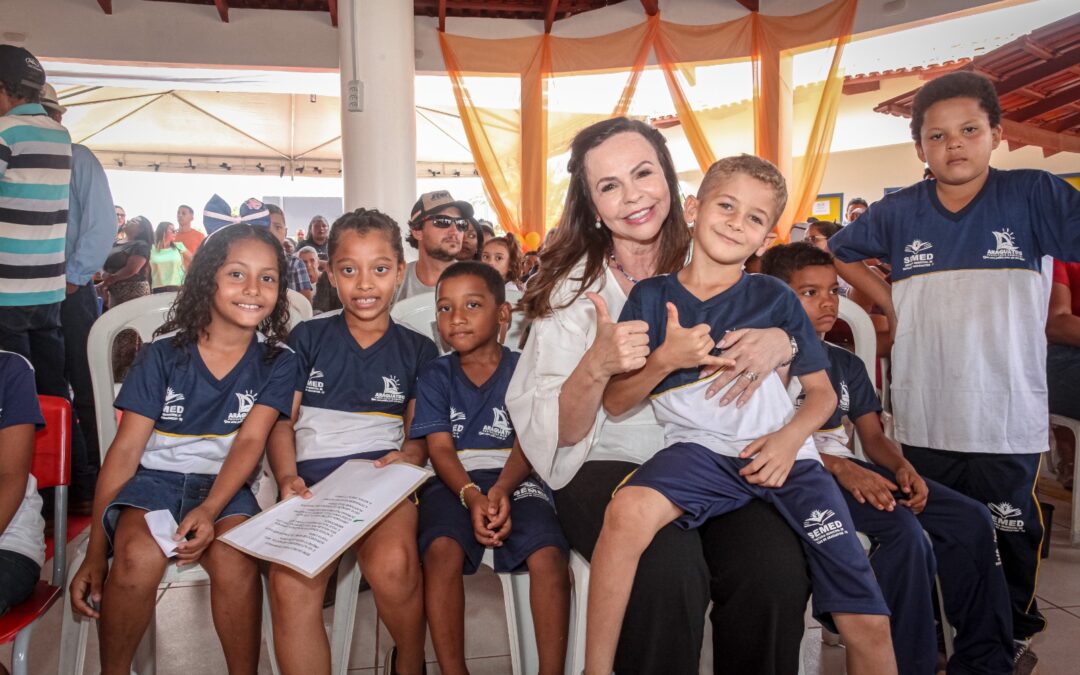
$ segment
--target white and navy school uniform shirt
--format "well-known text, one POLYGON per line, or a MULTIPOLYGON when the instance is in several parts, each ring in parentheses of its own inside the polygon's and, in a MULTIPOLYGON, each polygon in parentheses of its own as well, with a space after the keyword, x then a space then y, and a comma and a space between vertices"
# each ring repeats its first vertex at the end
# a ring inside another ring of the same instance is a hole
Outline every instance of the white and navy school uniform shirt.
POLYGON ((855 456, 848 446, 849 438, 843 423, 843 417, 853 421, 866 414, 881 412, 881 406, 875 390, 868 376, 864 363, 853 353, 845 349, 822 341, 829 361, 828 375, 837 397, 838 405, 834 412, 821 428, 812 435, 815 444, 819 452, 854 460, 855 456))
MULTIPOLYGON (((739 281, 720 295, 701 301, 683 286, 674 273, 641 281, 632 289, 619 320, 644 320, 649 326, 649 349, 656 350, 666 337, 667 315, 666 303, 671 301, 678 309, 680 324, 687 328, 703 323, 711 326, 711 338, 717 342, 729 331, 745 328, 780 328, 796 339, 800 350, 789 370, 795 376, 826 370, 828 363, 824 351, 794 291, 777 279, 762 275, 744 273, 739 281)), ((682 442, 696 443, 722 455, 736 457, 749 444, 764 435, 778 430, 792 418, 795 409, 781 379, 776 372, 761 373, 762 385, 744 407, 720 406, 717 398, 705 400, 705 392, 714 377, 700 378, 699 369, 691 368, 672 372, 654 388, 650 398, 656 418, 664 428, 666 445, 682 442)), ((796 459, 821 460, 809 437, 799 450, 796 459)))
POLYGON ((367 348, 361 348, 349 331, 342 309, 304 321, 291 332, 290 342, 298 356, 298 373, 293 388, 301 394, 299 417, 294 425, 297 462, 333 458, 369 452, 399 450, 404 441, 404 419, 408 403, 416 397, 416 379, 421 367, 438 356, 436 347, 430 339, 391 320, 387 332, 367 348))
MULTIPOLYGON (((17 353, 0 351, 0 429, 18 425, 31 424, 38 428, 45 427, 36 391, 34 371, 29 361, 17 353)), ((37 491, 35 475, 29 474, 22 501, 5 529, 0 532, 0 549, 14 552, 29 558, 40 566, 45 562, 44 521, 41 514, 42 501, 37 491)), ((0 447, 0 452, 10 452, 9 448, 0 447)))
POLYGON ((438 432, 451 432, 459 459, 466 471, 503 468, 516 441, 516 434, 505 405, 506 391, 517 364, 520 354, 502 346, 502 355, 499 364, 487 381, 477 387, 462 370, 459 355, 454 352, 434 360, 420 374, 416 404, 410 435, 417 438, 438 432))
POLYGON ((139 464, 146 469, 199 474, 218 474, 242 424, 255 405, 268 406, 283 415, 291 414, 296 365, 294 352, 283 344, 273 360, 267 361, 268 345, 260 334, 255 333, 247 351, 230 372, 220 379, 213 375, 203 361, 195 344, 176 349, 171 342, 175 332, 159 337, 143 348, 127 376, 114 404, 116 408, 155 420, 154 429, 139 464))
POLYGON ((1041 271, 1044 254, 1068 261, 1080 260, 1080 191, 1044 170, 991 170, 985 186, 965 208, 953 214, 939 202, 935 181, 924 181, 887 196, 828 241, 838 260, 852 262, 872 257, 888 260, 892 266, 892 296, 898 323, 892 355, 892 396, 896 439, 904 444, 961 452, 1024 454, 1042 452, 1048 448, 1045 326, 1046 298, 1041 271))

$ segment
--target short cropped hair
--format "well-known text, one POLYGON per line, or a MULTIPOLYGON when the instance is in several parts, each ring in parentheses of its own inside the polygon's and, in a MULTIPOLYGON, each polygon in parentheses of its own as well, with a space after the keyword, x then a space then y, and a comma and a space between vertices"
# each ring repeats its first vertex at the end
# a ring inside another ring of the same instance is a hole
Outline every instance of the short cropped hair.
MULTIPOLYGON (((359 208, 353 211, 345 213, 334 222, 330 229, 328 241, 328 256, 332 259, 343 232, 348 231, 353 231, 360 235, 365 235, 372 231, 378 231, 383 235, 394 250, 398 263, 404 263, 404 254, 399 226, 391 217, 375 209, 359 208)), ((320 219, 325 220, 322 216, 316 216, 311 222, 320 219)))
POLYGON ((847 203, 847 208, 849 208, 854 204, 859 204, 867 208, 869 207, 867 200, 861 197, 854 197, 847 203))
POLYGON ((280 215, 284 218, 284 213, 280 207, 274 204, 264 204, 264 205, 270 215, 280 215))
POLYGON ((915 96, 912 107, 912 116, 910 126, 913 140, 919 143, 926 112, 932 105, 940 101, 955 98, 971 98, 977 101, 983 111, 987 113, 991 128, 1001 124, 1001 110, 998 96, 993 84, 988 78, 970 71, 961 71, 947 74, 932 80, 919 89, 915 96))
POLYGON ((771 162, 749 154, 725 157, 711 165, 707 171, 697 192, 697 199, 704 202, 721 181, 728 179, 737 174, 742 174, 761 181, 771 188, 774 194, 774 203, 776 210, 770 227, 774 226, 786 207, 788 196, 786 182, 782 174, 771 162))
POLYGON ((766 251, 762 258, 761 273, 778 278, 786 283, 790 283, 792 276, 797 272, 807 267, 814 266, 833 266, 833 256, 829 252, 821 250, 806 242, 798 242, 785 245, 779 245, 772 247, 766 251))
POLYGON ((501 305, 506 302, 505 287, 505 281, 495 268, 485 263, 471 260, 466 260, 455 263, 446 268, 440 276, 436 285, 436 292, 444 281, 452 278, 466 276, 474 276, 480 278, 494 297, 497 305, 501 305))

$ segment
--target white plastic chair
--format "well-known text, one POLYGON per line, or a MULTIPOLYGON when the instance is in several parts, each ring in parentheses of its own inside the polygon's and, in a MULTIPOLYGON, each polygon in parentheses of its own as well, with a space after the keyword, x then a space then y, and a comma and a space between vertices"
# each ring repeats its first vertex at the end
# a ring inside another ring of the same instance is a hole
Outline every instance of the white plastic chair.
MULTIPOLYGON (((1080 545, 1080 498, 1077 494, 1080 484, 1080 462, 1074 462, 1074 492, 1072 500, 1071 532, 1070 539, 1073 546, 1080 545)), ((1050 426, 1066 428, 1070 431, 1074 439, 1074 447, 1080 448, 1080 421, 1060 415, 1052 415, 1050 417, 1050 426)))
POLYGON ((313 316, 313 309, 311 304, 306 297, 297 291, 289 289, 287 295, 290 307, 290 327, 294 326, 300 322, 309 319, 313 316))
MULTIPOLYGON (((163 324, 176 293, 161 293, 138 298, 112 308, 96 320, 91 329, 87 345, 102 462, 119 428, 113 406, 114 390, 111 345, 120 331, 134 328, 144 342, 151 341, 154 330, 163 324)), ((60 643, 59 674, 83 673, 90 620, 73 615, 70 594, 65 591, 60 643)), ((155 657, 156 625, 152 619, 138 647, 132 666, 133 672, 139 675, 152 675, 156 672, 155 657)), ((181 569, 172 564, 167 567, 159 588, 180 582, 195 584, 209 583, 209 577, 200 565, 196 564, 181 569)), ((263 630, 271 657, 272 672, 277 675, 279 671, 273 655, 273 645, 266 585, 264 579, 263 630)), ((69 580, 85 559, 88 537, 84 537, 78 546, 69 567, 69 580)), ((297 317, 302 315, 303 306, 299 306, 295 315, 290 311, 290 324, 295 325, 297 317)))
MULTIPOLYGON (((512 669, 513 675, 528 675, 539 671, 539 661, 529 595, 529 576, 527 572, 497 574, 502 586, 512 669)), ((351 548, 342 557, 338 569, 338 578, 331 639, 331 675, 343 675, 347 674, 355 621, 356 607, 361 575, 351 548)), ((575 618, 574 605, 578 584, 575 577, 571 590, 571 637, 575 618)), ((494 570, 493 549, 486 549, 481 563, 494 570)), ((573 660, 572 643, 568 645, 567 666, 569 670, 573 660)), ((573 569, 573 557, 578 554, 571 552, 571 569, 573 569)), ((578 667, 569 672, 582 672, 578 667)), ((584 647, 582 640, 582 656, 584 647)))
MULTIPOLYGON (((876 331, 868 314, 856 303, 845 297, 841 296, 838 311, 838 319, 845 322, 851 329, 854 341, 854 352, 863 362, 871 383, 875 381, 875 372, 877 341, 876 331)), ((853 434, 854 439, 853 452, 859 458, 865 460, 865 456, 860 442, 857 435, 853 434)))

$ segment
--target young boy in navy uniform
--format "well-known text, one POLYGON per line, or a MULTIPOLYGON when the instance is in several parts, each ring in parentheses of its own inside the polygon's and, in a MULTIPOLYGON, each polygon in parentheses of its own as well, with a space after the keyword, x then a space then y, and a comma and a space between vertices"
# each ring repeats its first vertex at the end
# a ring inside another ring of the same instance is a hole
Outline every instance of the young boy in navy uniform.
POLYGON ((764 253, 788 198, 784 178, 772 164, 750 155, 722 159, 708 170, 696 197, 686 200, 686 219, 694 222, 694 257, 681 272, 640 281, 630 293, 619 321, 643 320, 648 326, 650 355, 641 369, 612 379, 605 390, 604 405, 609 415, 622 415, 650 395, 657 420, 664 426, 666 447, 629 477, 611 500, 592 560, 587 624, 586 673, 609 673, 638 558, 661 528, 673 521, 685 528, 697 527, 707 519, 737 509, 754 498, 772 502, 802 539, 810 566, 815 615, 829 615, 847 642, 848 673, 883 675, 896 672, 886 607, 839 490, 823 467, 810 436, 836 408, 836 399, 825 371, 829 361, 794 293, 777 279, 744 273, 743 265, 751 255, 764 253), (807 396, 796 412, 778 373, 745 373, 749 379, 764 378, 760 388, 744 406, 721 406, 704 396, 714 376, 701 376, 699 368, 731 364, 713 352, 726 330, 775 327, 785 330, 799 349, 790 366, 790 374, 798 377, 807 396))
POLYGON ((911 125, 917 156, 928 164, 935 177, 886 196, 828 242, 841 276, 884 309, 896 334, 892 355, 892 395, 896 437, 907 458, 921 473, 988 506, 997 529, 998 544, 1012 601, 1017 673, 1030 673, 1037 661, 1029 649, 1029 638, 1045 626, 1034 596, 1044 529, 1034 489, 1041 453, 1048 449, 1045 321, 1047 309, 1046 293, 1040 271, 1044 254, 1066 261, 1080 260, 1080 192, 1052 174, 1036 170, 1001 171, 989 167, 990 155, 1001 141, 1001 110, 992 82, 971 72, 950 73, 924 85, 914 99, 911 125), (892 288, 871 274, 860 261, 878 257, 892 263, 892 288))
POLYGON ((527 565, 533 590, 539 589, 546 601, 531 603, 542 674, 563 673, 567 642, 569 604, 568 547, 545 486, 530 475, 531 469, 520 447, 505 406, 505 393, 519 356, 497 342, 501 325, 509 321, 510 307, 505 300, 505 282, 492 266, 470 261, 455 264, 442 273, 436 288, 436 317, 441 338, 455 351, 432 362, 420 372, 411 437, 426 437, 431 462, 437 474, 419 493, 419 547, 423 563, 426 612, 434 647, 442 673, 467 673, 464 655, 464 589, 462 575, 476 572, 486 547, 493 547, 496 572, 509 572, 527 565))
MULTIPOLYGON (((873 544, 870 563, 890 609, 893 639, 900 675, 933 675, 936 671, 937 645, 933 602, 935 573, 940 577, 946 615, 959 630, 955 641, 956 651, 948 665, 948 673, 1007 675, 1013 672, 1012 623, 1007 587, 996 548, 993 525, 985 506, 935 482, 924 480, 884 433, 880 419, 881 406, 863 362, 851 352, 822 341, 830 362, 828 374, 839 403, 831 418, 812 436, 826 467, 840 485, 857 530, 869 536, 873 544), (854 457, 843 422, 845 416, 853 423, 869 462, 854 457)), ((840 292, 832 255, 804 242, 770 248, 763 257, 763 272, 787 283, 796 293, 821 340, 837 320, 840 292)))

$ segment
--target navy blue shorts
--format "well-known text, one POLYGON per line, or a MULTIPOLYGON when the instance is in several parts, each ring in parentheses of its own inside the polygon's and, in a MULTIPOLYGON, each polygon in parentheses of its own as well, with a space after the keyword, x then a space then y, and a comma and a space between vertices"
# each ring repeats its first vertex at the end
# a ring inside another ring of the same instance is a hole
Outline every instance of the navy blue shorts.
POLYGON ((648 487, 657 491, 685 512, 675 523, 685 529, 697 528, 709 519, 739 509, 753 499, 760 499, 773 505, 800 537, 806 553, 811 575, 813 611, 816 617, 827 620, 830 612, 889 615, 889 611, 856 532, 844 498, 834 479, 818 461, 797 460, 782 487, 771 488, 750 484, 738 472, 752 460, 720 455, 698 444, 678 443, 655 454, 627 479, 625 485, 648 487))
MULTIPOLYGON (((555 546, 568 556, 569 545, 559 524, 550 494, 546 486, 531 476, 521 483, 511 496, 511 532, 501 547, 494 549, 495 571, 500 573, 517 571, 522 568, 530 555, 544 547, 555 546)), ((436 477, 429 480, 419 491, 418 545, 421 560, 432 542, 439 537, 449 537, 459 544, 465 553, 464 575, 474 574, 480 566, 485 547, 476 540, 468 510, 463 508, 458 495, 452 492, 440 478, 436 477)), ((471 481, 475 483, 486 493, 498 480, 501 469, 486 469, 467 472, 471 481)))
MULTIPOLYGON (((217 474, 187 474, 176 472, 148 469, 140 466, 133 477, 128 481, 104 511, 103 524, 109 541, 110 555, 114 535, 121 512, 124 507, 132 507, 148 511, 169 510, 178 524, 192 510, 203 503, 207 497, 214 482, 217 478, 217 474)), ((248 517, 258 514, 261 510, 249 486, 243 486, 229 501, 218 516, 215 523, 232 516, 242 515, 248 517)))
POLYGON ((383 450, 336 457, 315 459, 302 461, 297 463, 297 475, 304 480, 307 487, 311 487, 322 480, 347 461, 355 459, 377 460, 393 450, 383 450))

